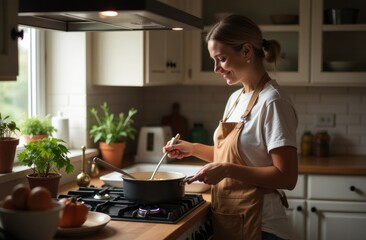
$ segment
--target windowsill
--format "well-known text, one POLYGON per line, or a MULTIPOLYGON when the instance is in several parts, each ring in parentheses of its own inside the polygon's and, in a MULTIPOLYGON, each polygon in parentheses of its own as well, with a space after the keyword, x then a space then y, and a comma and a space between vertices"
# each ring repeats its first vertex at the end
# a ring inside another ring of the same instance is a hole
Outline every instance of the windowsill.
MULTIPOLYGON (((20 166, 16 161, 13 168, 13 172, 10 173, 0 174, 0 184, 10 181, 16 180, 22 178, 23 178, 28 174, 32 173, 32 169, 27 166, 20 166)), ((72 164, 77 165, 74 163, 80 163, 82 158, 82 154, 81 150, 77 149, 72 149, 68 155, 72 164)), ((85 152, 85 158, 87 159, 92 158, 96 156, 98 156, 99 153, 97 149, 86 149, 85 152)), ((74 172, 75 172, 79 171, 76 168, 74 172)))

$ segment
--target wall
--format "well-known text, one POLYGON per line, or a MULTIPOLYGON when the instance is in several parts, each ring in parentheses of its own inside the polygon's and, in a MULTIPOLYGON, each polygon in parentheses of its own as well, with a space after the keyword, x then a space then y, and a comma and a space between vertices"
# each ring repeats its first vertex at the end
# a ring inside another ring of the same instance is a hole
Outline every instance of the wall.
MULTIPOLYGON (((284 87, 294 102, 299 117, 298 138, 300 143, 300 137, 304 130, 309 130, 315 133, 320 130, 327 130, 331 137, 331 154, 366 154, 366 88, 323 87, 284 87), (335 127, 315 127, 315 116, 319 113, 335 113, 335 127)), ((146 121, 150 123, 159 123, 161 116, 169 113, 172 102, 177 101, 181 103, 181 110, 182 114, 188 117, 192 128, 194 122, 203 122, 205 126, 212 134, 217 125, 218 121, 221 117, 228 97, 235 89, 234 87, 213 87, 182 86, 178 87, 166 87, 146 88, 144 96, 144 110, 146 121)))

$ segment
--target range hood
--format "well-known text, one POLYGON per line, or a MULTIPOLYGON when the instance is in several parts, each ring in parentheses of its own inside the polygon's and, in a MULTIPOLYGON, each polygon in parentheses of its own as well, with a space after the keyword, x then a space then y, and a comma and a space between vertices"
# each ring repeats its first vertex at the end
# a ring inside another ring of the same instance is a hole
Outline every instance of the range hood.
POLYGON ((192 30, 203 29, 203 23, 201 19, 185 12, 158 1, 154 0, 19 0, 18 23, 23 25, 48 29, 74 32, 77 31, 118 31, 141 30, 168 30, 177 29, 192 30))

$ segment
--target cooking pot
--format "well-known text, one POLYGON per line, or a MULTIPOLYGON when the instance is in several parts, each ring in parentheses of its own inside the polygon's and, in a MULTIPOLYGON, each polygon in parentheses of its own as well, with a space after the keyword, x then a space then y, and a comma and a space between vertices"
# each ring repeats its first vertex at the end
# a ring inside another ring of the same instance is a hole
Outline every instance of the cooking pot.
POLYGON ((146 204, 154 204, 158 203, 175 201, 179 200, 184 196, 185 188, 185 181, 186 177, 184 174, 176 172, 157 172, 153 180, 149 180, 153 172, 137 172, 133 173, 129 173, 136 179, 132 179, 122 174, 124 193, 125 198, 131 201, 146 204))
POLYGON ((152 171, 129 173, 127 173, 106 162, 99 158, 94 157, 93 161, 98 164, 115 171, 122 173, 123 184, 124 192, 124 197, 128 200, 133 201, 138 203, 149 204, 154 204, 158 203, 169 202, 179 200, 183 197, 185 190, 185 183, 186 175, 182 173, 174 172, 157 172, 153 180, 149 180, 153 173, 152 171))

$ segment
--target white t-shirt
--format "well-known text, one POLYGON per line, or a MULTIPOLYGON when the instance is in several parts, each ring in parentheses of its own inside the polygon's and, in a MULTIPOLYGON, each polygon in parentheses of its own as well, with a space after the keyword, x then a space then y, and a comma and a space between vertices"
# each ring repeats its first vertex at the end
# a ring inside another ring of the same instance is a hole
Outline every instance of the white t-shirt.
MULTIPOLYGON (((288 95, 281 89, 275 80, 268 81, 260 93, 257 102, 254 106, 249 116, 249 121, 245 123, 244 128, 241 134, 238 146, 240 146, 239 153, 248 166, 269 166, 273 165, 269 152, 272 149, 284 146, 292 146, 296 148, 296 130, 298 123, 297 114, 288 95)), ((290 226, 283 206, 277 194, 272 193, 270 194, 265 194, 263 209, 262 230, 276 235, 282 238, 289 238, 289 232, 290 226)), ((252 91, 241 95, 237 105, 227 120, 227 122, 239 122, 241 117, 245 110, 254 91, 252 91)), ((230 109, 243 90, 239 89, 230 96, 225 109, 225 113, 230 109)))

